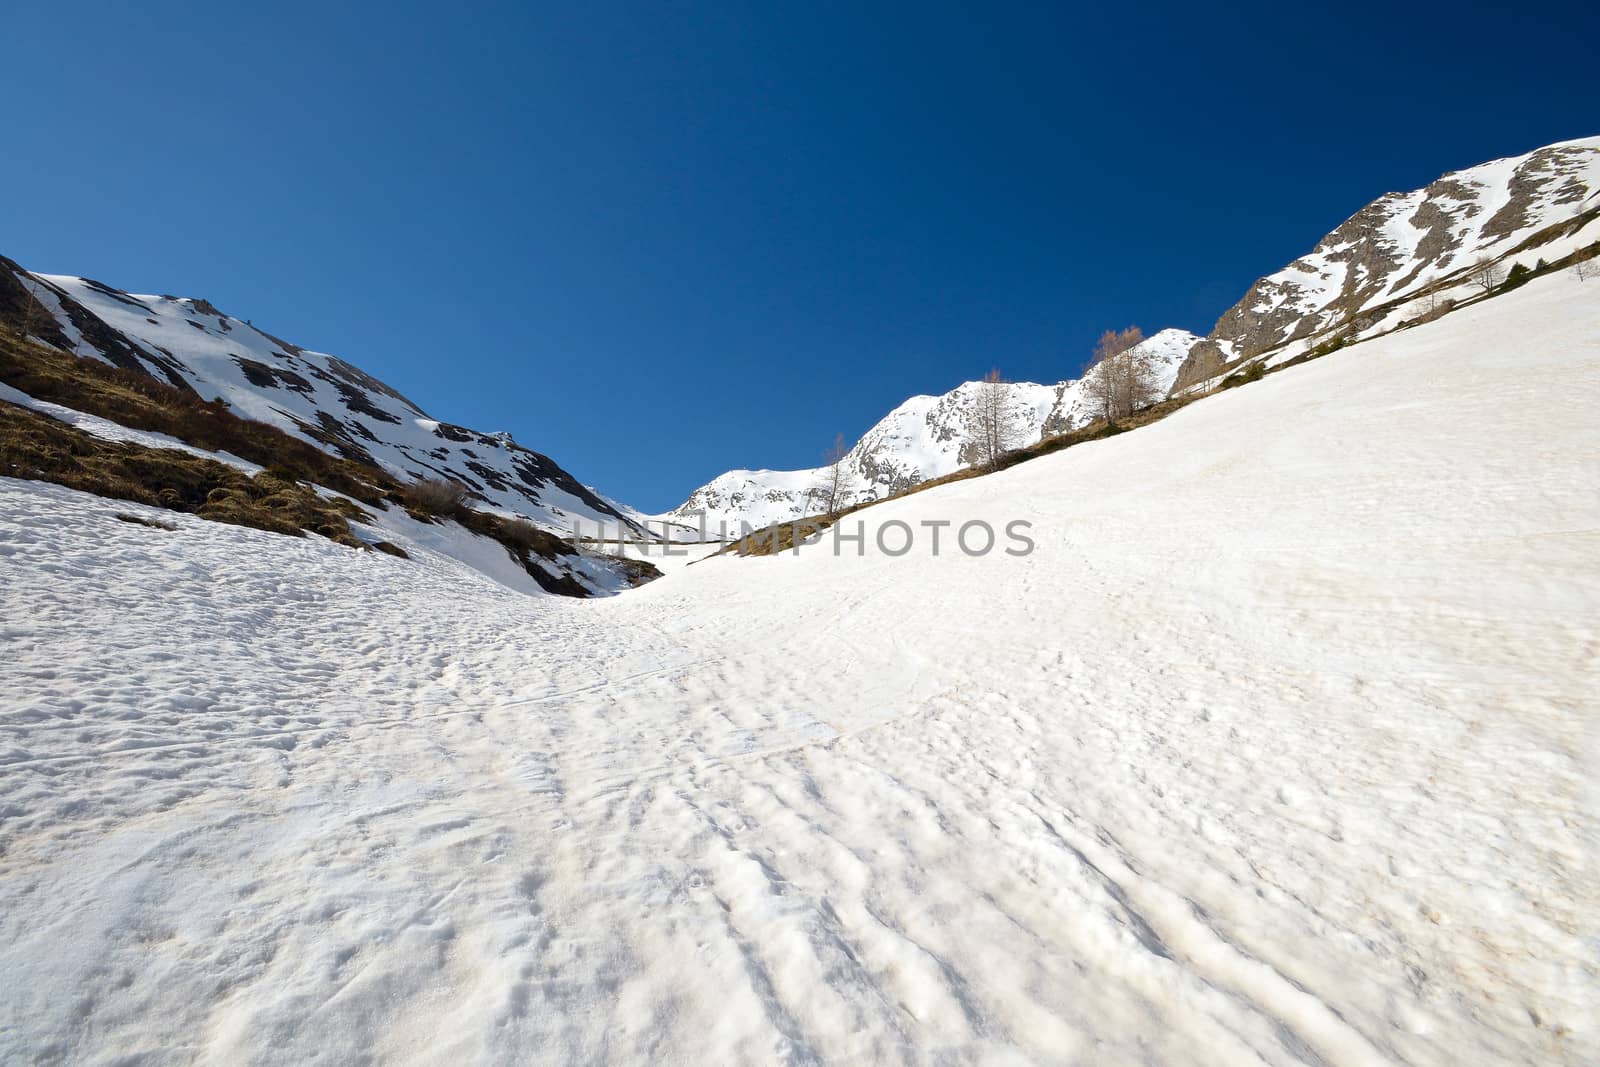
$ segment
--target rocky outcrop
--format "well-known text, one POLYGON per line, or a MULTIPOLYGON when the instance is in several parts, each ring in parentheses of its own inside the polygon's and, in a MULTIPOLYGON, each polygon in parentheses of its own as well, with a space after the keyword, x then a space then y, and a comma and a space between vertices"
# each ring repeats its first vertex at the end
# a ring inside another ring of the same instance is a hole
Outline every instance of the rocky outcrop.
POLYGON ((1232 361, 1223 346, 1223 342, 1209 338, 1197 342, 1189 351, 1185 360, 1180 367, 1172 387, 1172 392, 1178 392, 1192 385, 1218 375, 1232 361))
POLYGON ((1177 391, 1207 380, 1234 363, 1270 353, 1306 349, 1334 335, 1361 332, 1378 322, 1381 308, 1470 270, 1479 256, 1500 257, 1580 210, 1600 186, 1600 137, 1564 143, 1446 175, 1419 191, 1386 194, 1357 212, 1319 242, 1314 251, 1254 283, 1241 300, 1223 314, 1203 344, 1196 345, 1174 379, 1177 391))

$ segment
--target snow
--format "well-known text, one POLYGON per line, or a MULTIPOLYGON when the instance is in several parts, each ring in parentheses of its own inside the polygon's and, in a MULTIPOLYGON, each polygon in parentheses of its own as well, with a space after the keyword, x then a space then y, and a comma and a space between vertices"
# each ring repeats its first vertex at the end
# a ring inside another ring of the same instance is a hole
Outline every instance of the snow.
POLYGON ((868 509, 865 550, 702 561, 624 596, 594 602, 522 595, 421 547, 411 562, 175 516, 172 533, 115 521, 136 506, 0 478, 0 955, 0 1060, 261 1062, 1370 1064, 1591 1063, 1600 1058, 1593 650, 1600 616, 1600 286, 1558 274, 1452 315, 1208 398, 1144 429, 868 509), (1033 555, 884 554, 871 544, 880 523, 1031 520, 1033 555))
MULTIPOLYGON (((372 524, 351 523, 352 532, 369 544, 387 541, 410 553, 423 549, 463 564, 505 586, 532 595, 544 595, 544 590, 500 542, 474 534, 453 521, 423 523, 410 518, 401 508, 374 507, 349 500, 372 515, 372 524)), ((177 450, 227 464, 253 476, 264 468, 226 452, 211 452, 158 432, 135 429, 54 403, 41 401, 0 382, 0 400, 26 407, 103 439, 177 450)), ((570 574, 594 594, 616 593, 626 588, 622 574, 588 557, 570 557, 545 564, 553 574, 570 574)), ((168 522, 171 516, 164 512, 159 521, 168 522)), ((679 557, 672 556, 668 565, 679 563, 679 557)), ((634 558, 652 558, 636 551, 634 558)), ((326 495, 341 496, 322 489, 326 495)))
POLYGON ((669 544, 634 541, 623 541, 619 543, 597 547, 595 551, 619 555, 624 558, 648 561, 664 574, 692 565, 715 554, 722 547, 720 543, 705 544, 692 542, 675 541, 669 544))
POLYGON ((123 293, 86 278, 29 273, 23 280, 52 311, 76 355, 105 360, 72 323, 63 305, 63 294, 118 333, 143 357, 158 380, 172 371, 202 398, 222 398, 237 415, 270 424, 318 446, 323 420, 330 420, 384 469, 401 480, 448 478, 470 486, 492 508, 518 514, 561 536, 569 533, 575 520, 618 522, 618 516, 605 512, 615 504, 602 496, 586 501, 555 480, 544 459, 516 446, 507 433, 484 434, 440 423, 393 390, 334 356, 298 348, 191 298, 123 293))
MULTIPOLYGON (((908 398, 866 432, 844 459, 848 487, 843 495, 845 505, 883 499, 916 484, 954 473, 969 463, 961 451, 970 438, 971 416, 979 404, 983 383, 971 380, 940 396, 919 395, 908 398)), ((644 516, 653 531, 664 523, 703 523, 713 536, 724 529, 731 536, 821 511, 819 487, 829 481, 824 467, 799 470, 729 470, 695 491, 682 506, 659 516, 644 516)), ((1029 382, 1004 382, 1005 402, 1013 426, 1008 448, 1018 448, 1037 442, 1045 432, 1062 433, 1093 421, 1100 413, 1088 396, 1084 379, 1045 385, 1029 382)), ((1187 331, 1165 328, 1136 346, 1148 358, 1161 391, 1169 389, 1189 349, 1201 339, 1187 331)))
MULTIPOLYGON (((1385 194, 1345 223, 1364 217, 1367 227, 1376 222, 1378 232, 1334 241, 1332 232, 1311 252, 1256 283, 1256 297, 1248 310, 1260 316, 1283 309, 1293 312, 1299 336, 1289 341, 1286 330, 1279 329, 1277 342, 1257 337, 1251 342, 1269 368, 1284 364, 1333 339, 1334 332, 1365 340, 1394 329, 1447 298, 1457 302, 1480 295, 1471 271, 1481 257, 1497 260, 1503 273, 1515 262, 1531 268, 1540 259, 1553 263, 1600 237, 1600 222, 1592 220, 1581 228, 1548 239, 1514 256, 1511 252, 1553 224, 1573 220, 1593 204, 1600 181, 1600 136, 1557 143, 1524 155, 1495 160, 1446 175, 1423 190, 1385 194), (1393 256, 1393 266, 1350 327, 1352 309, 1343 304, 1346 286, 1367 282, 1364 268, 1333 257, 1347 257, 1362 243, 1393 256), (1514 183, 1529 183, 1521 225, 1498 237, 1484 232, 1499 211, 1512 201, 1514 183), (1425 230, 1418 218, 1440 226, 1452 247, 1419 262, 1425 230), (1378 313, 1372 309, 1397 298, 1405 301, 1378 313), (1432 287, 1432 299, 1421 294, 1432 287)), ((1204 392, 1236 369, 1237 348, 1221 337, 1213 338, 1227 357, 1224 368, 1207 380, 1191 382, 1185 392, 1204 392)))

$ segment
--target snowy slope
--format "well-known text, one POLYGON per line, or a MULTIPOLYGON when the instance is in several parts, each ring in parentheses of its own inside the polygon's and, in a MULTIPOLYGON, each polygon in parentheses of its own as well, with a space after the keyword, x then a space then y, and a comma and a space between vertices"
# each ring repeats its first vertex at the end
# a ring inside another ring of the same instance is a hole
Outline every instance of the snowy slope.
MULTIPOLYGON (((850 487, 845 503, 881 499, 970 465, 969 427, 982 390, 980 382, 968 382, 941 396, 916 395, 879 420, 851 449, 845 461, 850 487)), ((724 528, 737 533, 743 523, 756 528, 819 511, 815 490, 825 481, 823 468, 793 471, 737 470, 726 472, 695 491, 681 506, 657 518, 691 524, 699 523, 702 512, 710 534, 724 528)), ((1005 385, 1015 426, 1010 448, 1036 442, 1042 435, 1067 432, 1093 420, 1098 414, 1086 396, 1082 380, 1067 380, 1051 386, 1024 382, 1005 385)), ((1145 340, 1138 348, 1149 356, 1162 390, 1169 388, 1190 347, 1200 339, 1185 331, 1168 328, 1145 340)))
MULTIPOLYGON (((1273 350, 1275 362, 1292 357, 1335 330, 1351 330, 1359 337, 1379 326, 1376 309, 1444 283, 1453 287, 1439 296, 1465 297, 1473 292, 1467 276, 1480 256, 1531 266, 1541 257, 1553 262, 1578 247, 1600 240, 1600 222, 1593 217, 1600 208, 1600 136, 1564 142, 1445 175, 1422 190, 1387 194, 1362 209, 1324 238, 1310 254, 1257 281, 1220 320, 1177 377, 1180 389, 1212 377, 1226 365, 1273 350), (1589 222, 1580 233, 1561 224, 1589 222)), ((1415 314, 1414 309, 1397 311, 1396 320, 1415 314)))
POLYGON ((1600 1059, 1594 663, 1600 605, 1600 284, 1560 276, 1205 400, 1145 429, 863 511, 866 523, 1029 519, 1038 549, 1026 557, 880 552, 834 556, 825 544, 767 560, 710 559, 608 602, 524 598, 429 555, 406 562, 182 518, 172 534, 113 521, 109 501, 0 478, 0 957, 0 1060, 214 1062, 1329 1064, 1590 1064, 1600 1059))
POLYGON ((221 396, 238 415, 269 423, 338 453, 376 464, 405 481, 420 477, 453 479, 466 485, 490 508, 522 515, 555 532, 567 533, 579 522, 627 523, 620 506, 581 484, 550 458, 518 445, 505 433, 484 433, 436 420, 396 391, 337 357, 302 349, 221 312, 203 300, 126 293, 89 279, 26 273, 8 260, 0 260, 0 284, 21 281, 51 310, 55 322, 34 324, 33 335, 74 353, 142 371, 208 399, 221 396))

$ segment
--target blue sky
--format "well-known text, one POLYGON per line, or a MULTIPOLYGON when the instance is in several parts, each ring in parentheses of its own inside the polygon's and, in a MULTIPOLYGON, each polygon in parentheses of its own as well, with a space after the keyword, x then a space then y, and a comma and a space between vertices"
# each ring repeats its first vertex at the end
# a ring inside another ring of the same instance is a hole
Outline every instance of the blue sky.
POLYGON ((651 511, 669 507, 724 468, 813 466, 838 431, 853 439, 909 394, 942 392, 995 366, 1011 378, 1050 381, 1076 375, 1102 328, 1179 326, 1203 333, 1257 276, 1280 267, 1377 194, 1420 186, 1444 171, 1600 130, 1593 61, 1600 20, 1590 5, 1502 4, 1485 11, 1313 5, 1113 5, 1087 16, 1064 5, 854 3, 375 4, 371 5, 28 4, 8 9, 3 89, 0 251, 39 271, 88 275, 122 288, 202 296, 297 343, 338 354, 393 384, 437 417, 513 434, 608 493, 651 511))

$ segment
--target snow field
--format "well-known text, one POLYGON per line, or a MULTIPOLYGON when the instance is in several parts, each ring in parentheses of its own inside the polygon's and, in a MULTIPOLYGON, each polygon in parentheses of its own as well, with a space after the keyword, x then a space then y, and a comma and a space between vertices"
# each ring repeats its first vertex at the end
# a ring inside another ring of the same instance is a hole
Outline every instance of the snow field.
POLYGON ((324 1062, 1583 1064, 1599 1057, 1594 795, 1596 644, 1600 639, 1600 288, 1558 277, 1204 401, 1139 431, 869 509, 865 554, 834 556, 826 543, 768 560, 709 559, 609 601, 524 596, 423 547, 412 562, 179 517, 174 533, 114 521, 130 505, 0 479, 0 1059, 324 1062), (876 553, 872 523, 1030 519, 1038 550, 1026 557, 876 553))

